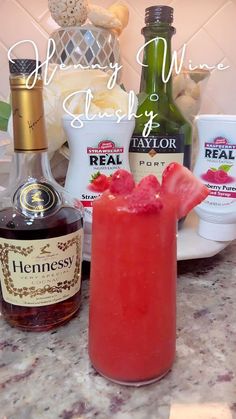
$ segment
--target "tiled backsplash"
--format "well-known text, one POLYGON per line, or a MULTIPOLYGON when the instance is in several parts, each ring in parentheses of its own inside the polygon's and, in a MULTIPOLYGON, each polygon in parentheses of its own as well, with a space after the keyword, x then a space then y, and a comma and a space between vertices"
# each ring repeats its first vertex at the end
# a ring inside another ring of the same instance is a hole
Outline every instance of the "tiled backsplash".
MULTIPOLYGON (((235 18, 236 14, 236 0, 161 0, 161 4, 171 5, 175 11, 174 25, 178 31, 173 40, 173 48, 180 50, 185 42, 187 46, 185 61, 188 66, 190 59, 193 65, 206 64, 210 66, 216 66, 220 63, 229 68, 222 71, 214 69, 207 84, 200 111, 210 113, 236 113, 236 85, 235 81, 236 67, 236 56, 235 52, 236 36, 235 18)), ((14 43, 24 39, 31 39, 36 42, 40 53, 40 59, 44 58, 48 36, 57 26, 50 16, 47 5, 47 0, 0 0, 0 97, 7 98, 8 94, 8 72, 7 51, 14 43)), ((144 8, 156 3, 152 0, 130 0, 126 2, 130 10, 130 21, 128 27, 121 36, 120 41, 123 60, 123 81, 127 89, 138 90, 141 69, 136 60, 136 54, 143 41, 140 31, 143 25, 144 8)), ((16 56, 33 56, 33 48, 20 45, 16 51, 16 56)), ((114 0, 95 0, 92 2, 105 6, 112 4, 114 0)))

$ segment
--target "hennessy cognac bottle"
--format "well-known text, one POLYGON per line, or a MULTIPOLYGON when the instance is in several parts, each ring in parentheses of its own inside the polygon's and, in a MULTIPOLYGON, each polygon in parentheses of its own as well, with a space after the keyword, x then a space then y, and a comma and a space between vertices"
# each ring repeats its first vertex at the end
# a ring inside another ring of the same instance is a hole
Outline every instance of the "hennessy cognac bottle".
POLYGON ((0 195, 0 257, 1 311, 4 318, 12 325, 25 330, 34 331, 48 330, 64 323, 70 319, 79 309, 81 297, 81 271, 83 228, 81 204, 66 194, 63 188, 58 185, 52 176, 47 153, 47 142, 45 130, 42 92, 43 84, 38 67, 39 63, 33 60, 24 60, 20 59, 10 63, 10 77, 14 138, 14 149, 13 168, 10 178, 10 186, 0 195))

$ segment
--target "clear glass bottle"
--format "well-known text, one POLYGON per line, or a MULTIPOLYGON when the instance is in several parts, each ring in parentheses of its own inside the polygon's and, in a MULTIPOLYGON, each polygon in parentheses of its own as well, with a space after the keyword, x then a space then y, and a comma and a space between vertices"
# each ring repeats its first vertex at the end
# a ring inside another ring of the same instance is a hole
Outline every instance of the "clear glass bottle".
POLYGON ((82 205, 66 194, 63 188, 58 185, 52 176, 47 153, 47 142, 45 129, 42 93, 43 83, 39 73, 36 80, 29 75, 35 70, 37 63, 33 60, 15 60, 10 66, 10 78, 14 135, 14 154, 12 171, 10 177, 9 187, 0 195, 0 253, 1 311, 4 318, 12 325, 26 330, 37 331, 49 330, 66 322, 79 310, 81 298, 81 271, 83 230, 82 205))
POLYGON ((175 104, 172 97, 172 77, 167 78, 170 72, 172 55, 171 52, 171 39, 176 30, 170 25, 173 21, 173 8, 166 6, 153 6, 146 9, 145 21, 146 25, 141 31, 145 38, 145 42, 139 102, 137 114, 143 116, 136 119, 136 127, 130 143, 130 166, 136 182, 140 181, 145 175, 152 174, 156 175, 160 181, 162 173, 167 165, 172 162, 176 161, 190 168, 191 158, 191 153, 192 131, 191 126, 185 119, 175 104), (144 129, 150 118, 147 114, 151 112, 156 115, 152 122, 151 131, 147 137, 144 136, 144 129))

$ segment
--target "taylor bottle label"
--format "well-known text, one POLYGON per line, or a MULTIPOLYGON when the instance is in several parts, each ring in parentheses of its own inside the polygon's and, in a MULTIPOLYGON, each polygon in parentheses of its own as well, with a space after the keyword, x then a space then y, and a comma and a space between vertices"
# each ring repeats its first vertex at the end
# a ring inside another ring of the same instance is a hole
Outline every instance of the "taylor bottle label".
POLYGON ((3 298, 6 302, 19 306, 32 307, 43 306, 58 303, 67 299, 74 295, 80 290, 81 282, 81 258, 82 230, 59 237, 43 240, 12 240, 0 238, 0 276, 3 298))
POLYGON ((133 135, 130 144, 129 152, 130 166, 136 182, 138 182, 145 176, 152 174, 156 175, 159 181, 161 181, 163 170, 173 161, 183 164, 184 156, 184 134, 177 134, 175 135, 161 135, 145 137, 141 135, 133 135))

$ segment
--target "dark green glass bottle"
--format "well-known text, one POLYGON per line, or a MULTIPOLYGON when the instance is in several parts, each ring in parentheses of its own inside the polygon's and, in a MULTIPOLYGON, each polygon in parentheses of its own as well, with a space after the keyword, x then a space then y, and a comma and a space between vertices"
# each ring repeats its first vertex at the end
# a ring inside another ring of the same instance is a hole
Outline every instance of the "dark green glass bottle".
POLYGON ((146 9, 145 21, 146 25, 142 30, 145 40, 142 73, 138 108, 137 115, 143 115, 137 119, 135 130, 130 143, 130 167, 135 179, 137 182, 144 176, 150 174, 154 174, 161 180, 162 173, 166 166, 171 162, 176 161, 190 168, 191 160, 192 126, 185 119, 178 108, 175 104, 172 97, 172 87, 171 66, 172 57, 171 48, 171 39, 176 30, 170 25, 173 21, 173 8, 166 6, 153 6, 146 9), (150 126, 151 129, 149 133, 147 124, 150 119, 150 111, 155 115, 150 126))

